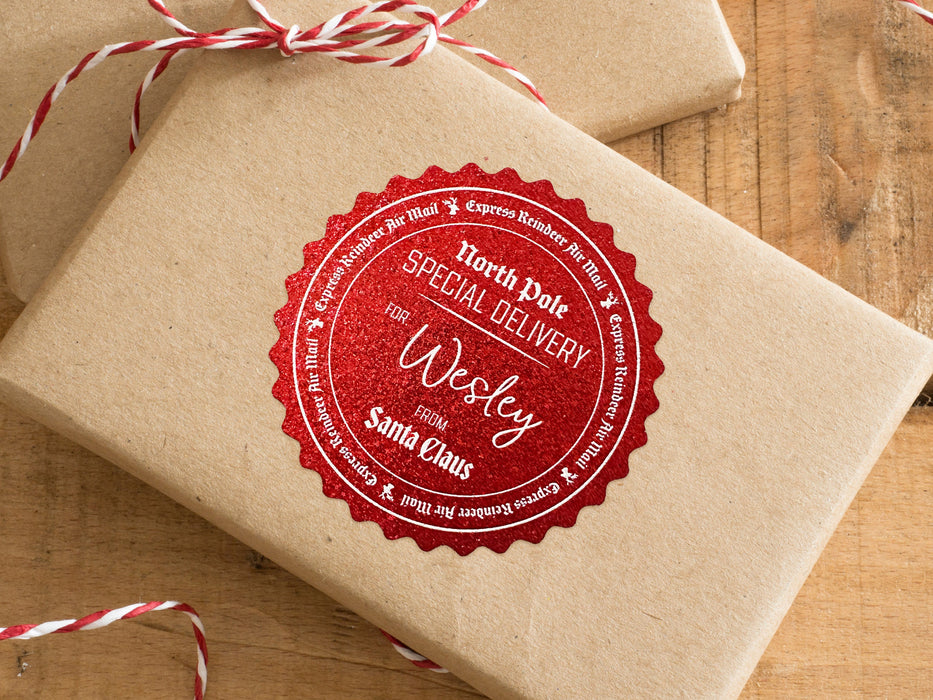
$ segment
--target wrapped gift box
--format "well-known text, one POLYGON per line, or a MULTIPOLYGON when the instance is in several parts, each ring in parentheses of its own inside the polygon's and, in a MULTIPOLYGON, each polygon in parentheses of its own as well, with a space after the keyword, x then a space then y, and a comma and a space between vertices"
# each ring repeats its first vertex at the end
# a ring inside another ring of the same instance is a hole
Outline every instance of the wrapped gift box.
MULTIPOLYGON (((0 394, 6 402, 129 470, 496 698, 731 696, 738 694, 839 519, 933 367, 933 344, 703 207, 444 49, 390 75, 323 59, 284 61, 273 55, 211 55, 196 69, 84 230, 0 345, 0 394), (482 546, 464 557, 445 545, 424 551, 410 538, 388 539, 378 524, 353 520, 345 501, 325 497, 318 473, 301 466, 298 443, 281 430, 285 412, 271 390, 280 374, 267 355, 280 336, 272 315, 286 303, 285 279, 301 268, 304 244, 323 236, 329 216, 350 212, 362 192, 382 192, 393 176, 417 178, 432 165, 454 172, 472 161, 491 173, 512 167, 525 182, 548 180, 560 198, 583 200, 590 218, 613 226, 615 244, 637 259, 636 278, 654 292, 649 314, 664 330, 656 349, 666 369, 653 386, 660 406, 646 421, 647 443, 630 454, 628 476, 608 485, 603 504, 582 509, 573 527, 550 529, 538 544, 517 540, 501 554, 482 546)), ((309 24, 298 0, 275 2, 273 13, 309 24)))
MULTIPOLYGON (((673 14, 646 3, 620 3, 507 0, 492 3, 450 27, 453 35, 490 50, 515 64, 538 84, 556 113, 605 142, 734 100, 738 97, 745 68, 715 0, 688 0, 673 14), (651 90, 644 89, 645 75, 650 75, 651 90)), ((134 90, 157 57, 146 53, 111 59, 85 77, 56 104, 51 121, 0 191, 0 262, 11 290, 27 301, 80 229, 126 160, 129 116, 134 90)), ((144 0, 78 3, 48 0, 41 3, 16 4, 4 11, 6 61, 0 67, 0 145, 13 147, 45 91, 87 52, 113 42, 171 35, 144 0)), ((230 8, 226 0, 177 0, 166 5, 191 28, 208 31, 223 26, 222 15, 230 8)), ((192 60, 190 56, 176 61, 145 98, 143 129, 166 102, 192 60)), ((309 27, 330 18, 323 12, 309 15, 309 27)), ((452 10, 460 3, 444 0, 436 9, 452 10)), ((491 72, 510 83, 511 79, 500 71, 491 72)))

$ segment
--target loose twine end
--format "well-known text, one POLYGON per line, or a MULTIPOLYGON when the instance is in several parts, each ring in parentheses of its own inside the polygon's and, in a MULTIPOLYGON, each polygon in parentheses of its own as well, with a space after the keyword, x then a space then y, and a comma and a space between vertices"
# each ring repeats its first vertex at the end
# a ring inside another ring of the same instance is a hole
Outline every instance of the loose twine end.
POLYGON ((208 660, 204 626, 197 612, 189 605, 175 601, 157 601, 130 605, 118 609, 98 611, 82 618, 13 626, 0 629, 0 640, 27 640, 50 634, 86 631, 101 628, 119 620, 131 619, 150 612, 173 610, 184 613, 191 621, 197 644, 197 662, 194 692, 194 700, 203 700, 206 689, 208 660))
MULTIPOLYGON (((188 616, 191 622, 197 645, 197 662, 195 678, 194 695, 195 700, 203 700, 206 691, 208 654, 204 626, 198 613, 189 605, 176 601, 156 601, 130 605, 111 610, 102 610, 80 618, 14 626, 0 628, 0 640, 28 640, 50 634, 88 631, 100 628, 121 620, 131 619, 147 613, 168 610, 181 612, 188 616)), ((417 667, 445 674, 447 670, 414 651, 386 632, 381 632, 402 656, 417 667)))

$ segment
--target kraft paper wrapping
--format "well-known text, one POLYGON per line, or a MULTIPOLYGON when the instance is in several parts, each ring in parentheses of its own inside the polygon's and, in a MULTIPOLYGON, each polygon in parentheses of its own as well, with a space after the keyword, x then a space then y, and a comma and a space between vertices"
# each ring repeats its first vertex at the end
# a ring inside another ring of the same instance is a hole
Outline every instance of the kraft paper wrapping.
MULTIPOLYGON (((387 74, 328 61, 283 60, 273 55, 211 55, 195 70, 80 237, 0 345, 0 394, 3 400, 138 475, 495 698, 732 697, 738 694, 835 526, 933 367, 933 342, 879 312, 680 193, 449 52, 442 49, 423 62, 387 74), (344 502, 322 496, 319 474, 299 466, 299 445, 281 431, 284 409, 270 392, 278 374, 267 354, 279 336, 272 317, 287 299, 283 280, 301 267, 303 244, 322 235, 329 215, 350 211, 359 192, 380 192, 393 175, 417 177, 431 164, 453 171, 470 161, 491 172, 511 166, 527 181, 547 178, 563 198, 581 197, 592 219, 613 225, 617 245, 637 257, 636 277, 654 291, 650 314, 664 329, 657 350, 667 369, 654 386, 661 406, 647 421, 648 444, 632 453, 629 476, 610 485, 603 505, 583 509, 574 528, 552 528, 539 545, 517 541, 502 555, 482 548, 463 558, 445 546, 424 553, 411 539, 387 540, 377 524, 353 521, 344 502)), ((280 1, 272 12, 307 23, 297 0, 280 1)))
MULTIPOLYGON (((675 12, 663 11, 649 3, 561 2, 554 0, 496 0, 451 27, 451 33, 507 59, 537 83, 556 113, 605 142, 729 102, 739 96, 744 65, 715 0, 685 0, 675 12), (645 89, 645 76, 650 76, 651 90, 645 89)), ((113 58, 78 81, 57 104, 39 138, 0 189, 0 261, 10 287, 19 298, 28 300, 92 212, 128 156, 129 114, 136 87, 158 56, 147 54, 113 58)), ((174 36, 143 0, 90 0, 81 3, 47 0, 13 4, 3 9, 1 30, 6 60, 0 67, 0 149, 12 148, 46 90, 86 53, 111 42, 174 36)), ((186 25, 208 31, 221 27, 229 0, 174 0, 166 4, 186 25)), ((144 100, 143 127, 144 131, 182 78, 193 56, 176 60, 144 100)), ((323 6, 308 13, 307 27, 330 19, 323 6)), ((435 7, 444 12, 460 5, 455 0, 442 0, 435 7)), ((512 79, 496 69, 491 74, 507 83, 512 79)), ((248 27, 257 25, 258 18, 244 17, 248 27)))
MULTIPOLYGON (((136 88, 159 57, 154 54, 134 54, 110 59, 77 80, 56 103, 41 133, 11 175, 0 185, 0 262, 10 289, 21 299, 27 301, 88 218, 127 159, 130 118, 136 88)), ((23 3, 5 2, 0 13, 0 38, 5 58, 0 64, 0 148, 4 160, 20 136, 47 90, 87 53, 114 42, 174 35, 144 0, 43 0, 23 3)), ((141 129, 144 133, 182 79, 196 56, 180 56, 146 95, 141 129)), ((225 0, 176 0, 168 5, 183 22, 195 27, 219 27, 230 6, 225 0)))

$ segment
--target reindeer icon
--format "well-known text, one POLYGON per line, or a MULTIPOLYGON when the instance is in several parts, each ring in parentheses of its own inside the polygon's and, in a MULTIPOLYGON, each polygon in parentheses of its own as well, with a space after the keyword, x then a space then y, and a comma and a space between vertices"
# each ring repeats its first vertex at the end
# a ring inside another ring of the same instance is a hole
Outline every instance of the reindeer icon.
POLYGON ((383 500, 394 501, 392 490, 394 488, 394 484, 384 484, 382 487, 382 492, 379 497, 383 500))
POLYGON ((443 204, 447 206, 449 210, 449 215, 452 216, 456 215, 460 209, 456 198, 452 198, 443 200, 443 204))
POLYGON ((611 307, 620 303, 618 298, 611 292, 609 292, 607 298, 600 302, 600 306, 606 309, 610 309, 611 307))
POLYGON ((564 479, 567 484, 570 484, 577 479, 577 475, 571 473, 567 467, 564 467, 559 475, 564 479))

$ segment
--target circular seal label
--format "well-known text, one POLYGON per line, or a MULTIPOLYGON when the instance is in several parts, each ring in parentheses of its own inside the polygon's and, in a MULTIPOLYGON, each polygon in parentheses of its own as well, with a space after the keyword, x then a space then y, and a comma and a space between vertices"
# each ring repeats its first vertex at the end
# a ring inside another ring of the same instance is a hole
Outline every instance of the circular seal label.
POLYGON ((270 355, 281 373, 272 393, 286 406, 285 432, 301 443, 301 464, 321 474, 325 495, 347 501, 354 519, 378 522, 387 538, 412 537, 424 551, 445 544, 464 556, 480 545, 502 553, 518 538, 539 543, 550 526, 572 527, 581 507, 603 503, 607 484, 628 474, 628 455, 646 442, 645 420, 658 406, 652 385, 664 368, 653 348, 662 330, 647 314, 652 292, 634 279, 635 258, 615 247, 611 226, 589 221, 583 201, 561 199, 548 181, 526 183, 511 168, 490 175, 472 163, 452 174, 434 166, 416 181, 396 176, 380 194, 362 193, 350 214, 330 217, 324 237, 305 246, 305 267, 287 280, 288 302, 274 317, 281 334, 270 355))

